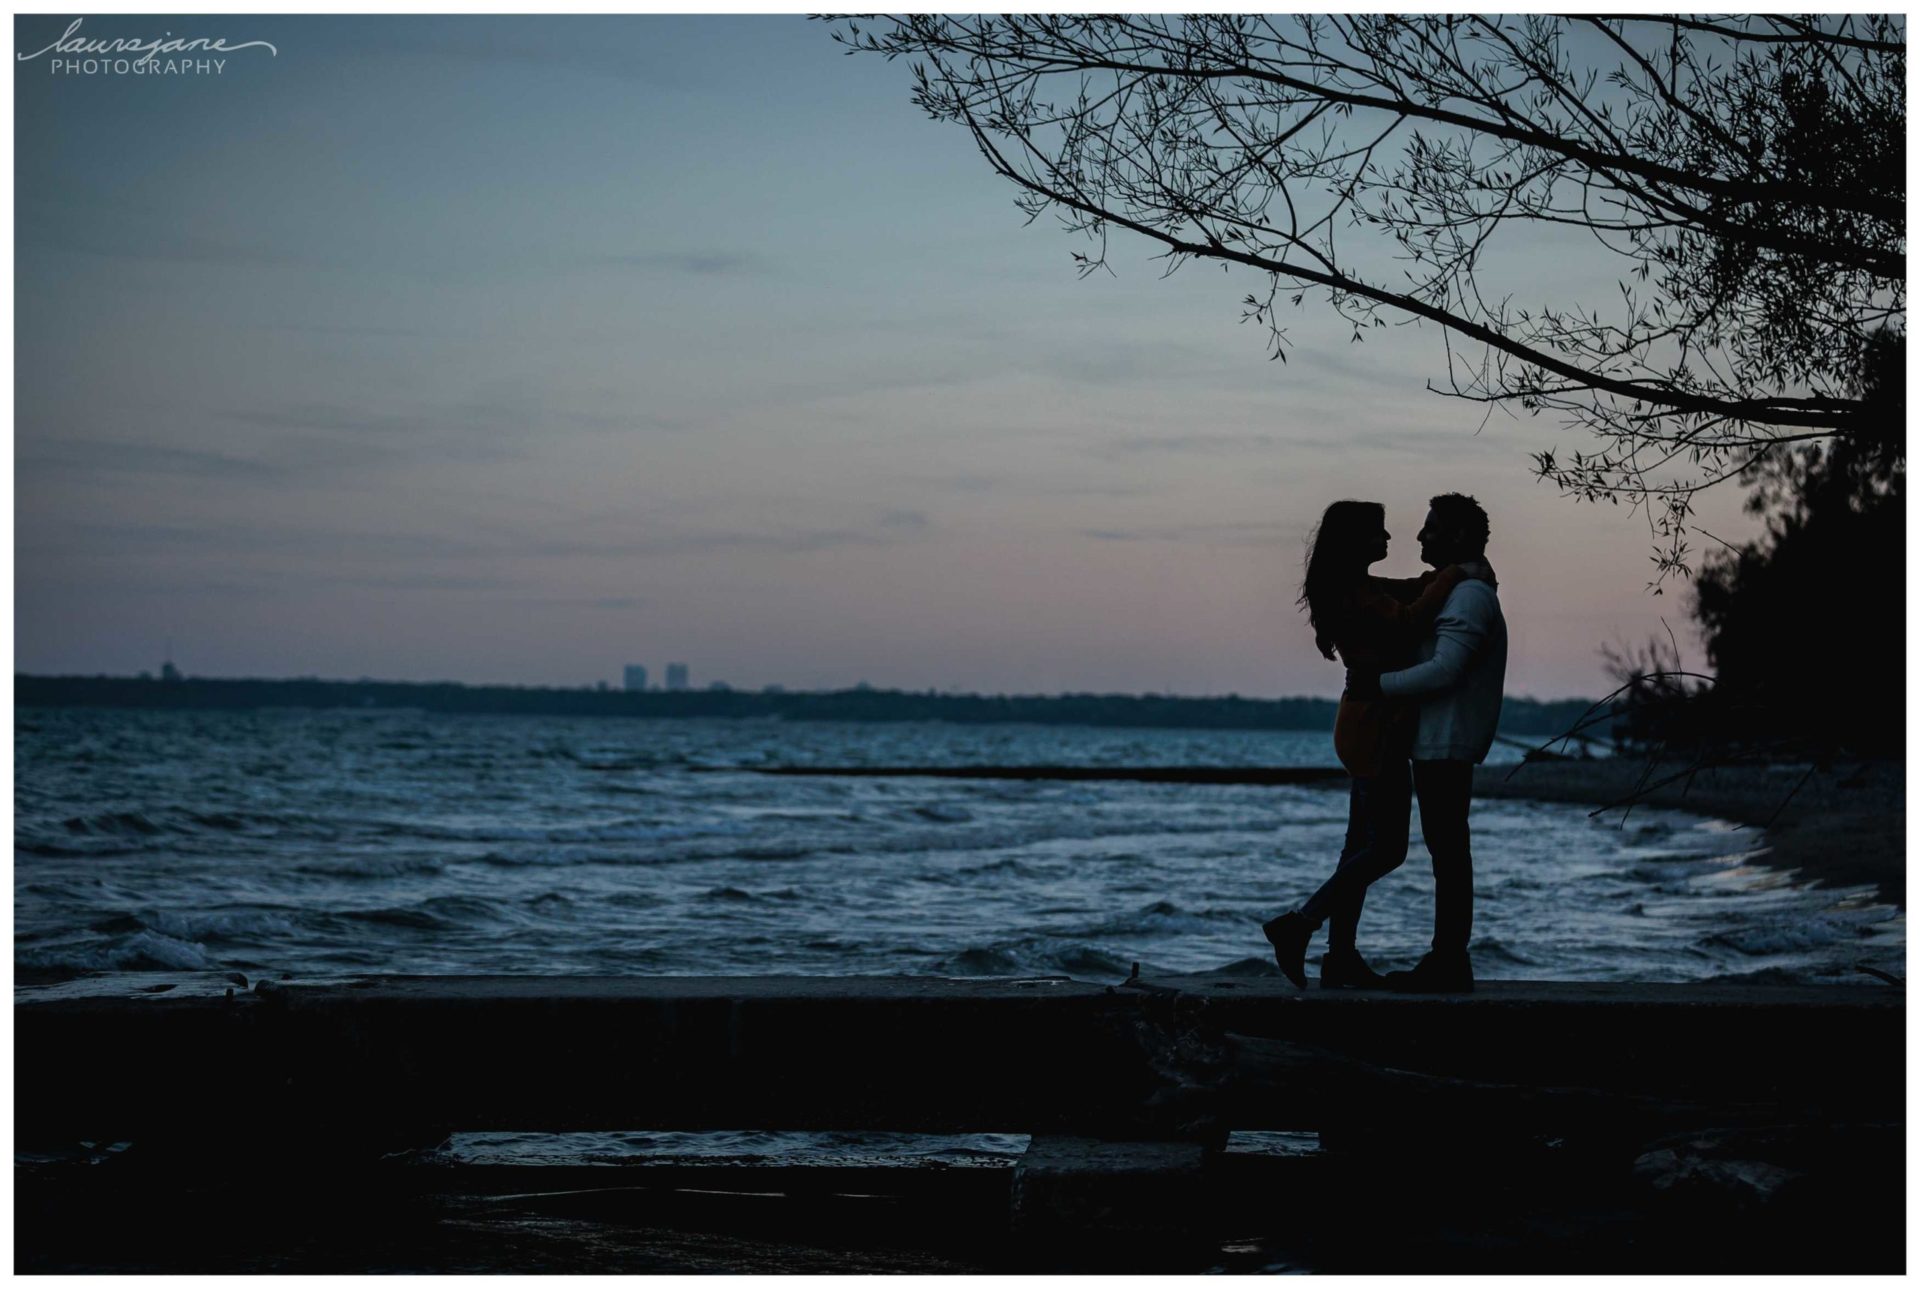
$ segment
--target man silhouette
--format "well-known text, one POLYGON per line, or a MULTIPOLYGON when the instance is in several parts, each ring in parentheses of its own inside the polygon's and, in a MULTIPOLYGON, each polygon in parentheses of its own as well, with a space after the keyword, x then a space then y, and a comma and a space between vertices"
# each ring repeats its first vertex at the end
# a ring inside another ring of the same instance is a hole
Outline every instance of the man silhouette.
MULTIPOLYGON (((1408 992, 1470 992, 1473 979, 1468 950, 1472 920, 1472 868, 1468 819, 1474 765, 1484 760, 1493 742, 1502 703, 1508 636, 1490 568, 1486 578, 1463 581, 1450 595, 1435 622, 1433 634, 1419 645, 1413 667, 1376 676, 1350 674, 1349 687, 1361 698, 1373 692, 1421 700, 1412 753, 1412 768, 1424 839, 1431 857, 1435 882, 1435 920, 1431 950, 1413 970, 1388 973, 1387 987, 1408 992)), ((1472 497, 1453 493, 1434 497, 1418 537, 1422 561, 1435 568, 1483 562, 1490 529, 1486 513, 1472 497)))

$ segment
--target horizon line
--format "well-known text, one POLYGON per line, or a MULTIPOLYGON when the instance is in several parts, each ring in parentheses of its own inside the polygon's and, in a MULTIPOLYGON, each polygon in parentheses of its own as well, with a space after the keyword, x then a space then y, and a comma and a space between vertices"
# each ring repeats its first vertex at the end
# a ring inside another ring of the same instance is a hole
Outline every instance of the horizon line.
MULTIPOLYGON (((834 688, 799 689, 774 682, 756 687, 717 681, 676 690, 657 686, 635 691, 603 680, 575 684, 444 680, 389 680, 372 677, 336 678, 313 675, 291 676, 204 676, 180 674, 172 680, 146 672, 130 674, 96 673, 36 673, 15 671, 14 681, 95 680, 138 682, 166 685, 196 682, 230 684, 279 684, 382 685, 427 688, 499 689, 648 694, 652 695, 728 693, 759 697, 796 697, 863 693, 921 698, 1058 700, 1067 698, 1140 699, 1186 702, 1317 702, 1337 704, 1340 696, 1305 694, 1254 696, 1240 693, 1188 694, 1147 691, 1064 690, 1055 692, 992 692, 878 687, 863 681, 834 688)), ((1502 701, 1548 704, 1599 701, 1582 694, 1547 699, 1531 695, 1505 694, 1502 701)))

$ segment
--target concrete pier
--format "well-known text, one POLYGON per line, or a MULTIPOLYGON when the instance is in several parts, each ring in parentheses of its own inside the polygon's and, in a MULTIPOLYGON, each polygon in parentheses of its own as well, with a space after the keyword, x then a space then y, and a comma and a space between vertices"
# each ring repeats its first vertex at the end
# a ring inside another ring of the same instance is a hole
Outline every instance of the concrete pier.
POLYGON ((745 1129, 1027 1133, 1032 1144, 1015 1169, 901 1183, 788 1168, 753 1191, 787 1190, 792 1229, 805 1231, 878 1185, 927 1221, 970 1204, 974 1250, 998 1267, 1114 1269, 1205 1265, 1228 1221, 1255 1229, 1282 1211, 1322 1267, 1389 1268, 1591 1266, 1602 1254, 1627 1267, 1883 1269, 1897 1263, 1904 1097, 1904 990, 1880 984, 1820 988, 1488 982, 1472 995, 1427 997, 1297 990, 1280 980, 1177 976, 1111 985, 1067 979, 366 977, 256 981, 216 974, 116 974, 16 989, 16 1139, 20 1146, 132 1142, 115 1164, 32 1175, 32 1266, 206 1267, 188 1235, 167 1235, 196 1203, 253 1203, 273 1240, 363 1231, 378 1213, 406 1227, 431 1195, 518 1194, 456 1201, 527 1211, 679 1214, 715 1184, 686 1162, 662 1172, 481 1168, 415 1166, 447 1133, 745 1129), (1225 1149, 1234 1131, 1288 1130, 1320 1144, 1312 1160, 1262 1160, 1225 1149), (1367 1220, 1384 1177, 1417 1202, 1384 1235, 1367 1220), (89 1261, 91 1215, 105 1210, 134 1234, 89 1261), (1866 1233, 1838 1255, 1823 1234, 1844 1220, 1866 1233), (164 1235, 180 1247, 160 1259, 142 1251, 164 1235), (1621 1244, 1610 1225, 1623 1213, 1637 1243, 1621 1244))
POLYGON ((17 1127, 23 1135, 110 1137, 206 1133, 215 1108, 267 1121, 295 1108, 302 1117, 424 1134, 459 1129, 743 1128, 992 1131, 1205 1138, 1231 1128, 1315 1130, 1345 1118, 1357 1087, 1371 1115, 1452 1098, 1537 1119, 1580 1114, 1581 1093, 1636 1104, 1830 1106, 1897 1119, 1904 1097, 1904 991, 1880 984, 1822 988, 1489 982, 1469 996, 1419 996, 1296 989, 1264 978, 1174 977, 1116 986, 1067 979, 452 977, 376 977, 234 983, 224 976, 118 974, 16 990, 17 1127))

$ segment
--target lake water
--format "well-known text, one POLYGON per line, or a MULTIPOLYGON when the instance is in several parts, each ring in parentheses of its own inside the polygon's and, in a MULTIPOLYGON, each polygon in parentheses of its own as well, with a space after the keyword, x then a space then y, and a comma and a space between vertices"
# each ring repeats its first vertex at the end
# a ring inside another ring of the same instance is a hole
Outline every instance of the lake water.
MULTIPOLYGON (((835 764, 1330 765, 1329 737, 1299 732, 1118 730, 1065 727, 616 720, 388 713, 23 710, 16 717, 15 965, 43 969, 235 969, 258 975, 367 971, 433 973, 1070 975, 1117 980, 1137 961, 1149 972, 1257 968, 1269 959, 1259 922, 1302 898, 1331 870, 1344 831, 1343 787, 765 777, 750 767, 835 764)), ((1566 804, 1490 801, 1475 805, 1476 971, 1484 978, 1685 980, 1727 976, 1852 981, 1860 961, 1903 973, 1904 918, 1863 891, 1816 890, 1741 860, 1764 840, 1759 833, 1672 811, 1636 810, 1624 825, 1566 804)), ((1381 969, 1412 963, 1430 935, 1431 880, 1417 835, 1408 864, 1373 889, 1360 943, 1381 969)))

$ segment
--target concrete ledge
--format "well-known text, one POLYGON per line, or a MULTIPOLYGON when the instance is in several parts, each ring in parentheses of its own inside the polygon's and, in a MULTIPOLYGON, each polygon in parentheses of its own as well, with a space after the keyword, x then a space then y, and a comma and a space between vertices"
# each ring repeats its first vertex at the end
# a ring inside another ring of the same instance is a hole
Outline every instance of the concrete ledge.
MULTIPOLYGON (((1298 1053, 1327 1053, 1329 1070, 1357 1064, 1388 1071, 1374 1095, 1425 1107, 1454 1081, 1756 1103, 1890 1122, 1904 1117, 1904 991, 1883 986, 1815 988, 1493 982, 1471 995, 1430 997, 1297 990, 1279 981, 1177 976, 1134 988, 1051 978, 1025 980, 890 978, 363 977, 234 985, 227 977, 129 973, 16 990, 16 1127, 23 1139, 163 1137, 243 1146, 273 1124, 334 1124, 342 1144, 417 1145, 447 1130, 741 1129, 878 1129, 1211 1139, 1227 1127, 1318 1130, 1344 1115, 1336 1080, 1300 1081, 1298 1053), (1263 1074, 1234 1036, 1291 1044, 1286 1087, 1263 1074)), ((1462 1092, 1497 1109, 1508 1101, 1484 1086, 1462 1092)))

